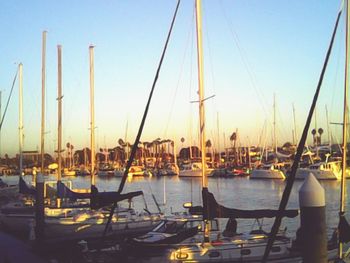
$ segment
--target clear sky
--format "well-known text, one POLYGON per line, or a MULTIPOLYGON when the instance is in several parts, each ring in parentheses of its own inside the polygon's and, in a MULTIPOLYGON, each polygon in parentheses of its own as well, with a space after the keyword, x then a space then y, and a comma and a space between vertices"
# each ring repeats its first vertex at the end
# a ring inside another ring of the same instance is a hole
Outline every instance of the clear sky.
MULTIPOLYGON (((52 1, 34 0, 28 1, 0 1, 0 84, 3 111, 19 61, 23 63, 25 151, 39 149, 41 108, 41 54, 42 30, 48 30, 47 41, 46 150, 52 154, 57 142, 57 44, 61 44, 63 52, 63 118, 64 142, 71 142, 77 149, 89 145, 89 44, 95 45, 95 100, 98 146, 116 147, 119 137, 133 142, 140 122, 177 1, 173 0, 126 0, 77 1, 59 0, 52 1)), ((230 134, 237 128, 243 145, 248 142, 256 144, 264 130, 263 141, 271 143, 273 108, 273 95, 276 94, 277 132, 279 142, 292 141, 293 117, 291 104, 295 105, 298 135, 300 135, 313 96, 341 1, 311 0, 307 1, 237 0, 203 0, 203 17, 205 80, 205 96, 217 95, 206 103, 207 135, 216 146, 218 140, 217 119, 219 115, 220 143, 222 149, 224 136, 228 146, 230 134)), ((160 75, 141 141, 149 141, 158 137, 174 139, 180 147, 180 138, 185 137, 185 145, 191 140, 197 142, 198 105, 189 102, 197 99, 196 68, 194 25, 194 0, 182 0, 173 33, 160 75)), ((329 111, 330 121, 341 122, 344 57, 344 20, 342 20, 317 110, 317 125, 323 127, 327 138, 325 104, 329 111)), ((1 133, 1 154, 8 153, 13 156, 18 150, 18 81, 1 133)), ((331 126, 333 132, 340 141, 340 126, 331 126)))

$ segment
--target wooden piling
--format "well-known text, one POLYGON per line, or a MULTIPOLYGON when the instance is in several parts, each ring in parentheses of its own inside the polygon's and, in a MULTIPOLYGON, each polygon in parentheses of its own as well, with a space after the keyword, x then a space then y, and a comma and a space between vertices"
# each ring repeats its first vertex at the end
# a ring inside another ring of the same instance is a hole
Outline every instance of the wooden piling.
POLYGON ((325 193, 324 189, 313 175, 309 173, 299 191, 299 197, 301 226, 299 235, 302 255, 304 263, 324 263, 328 262, 327 251, 327 238, 326 227, 325 204, 325 193))
POLYGON ((40 242, 43 240, 44 236, 44 229, 45 225, 44 216, 45 218, 44 211, 44 178, 42 173, 39 173, 36 178, 36 194, 35 215, 36 222, 35 227, 35 232, 36 240, 40 242))

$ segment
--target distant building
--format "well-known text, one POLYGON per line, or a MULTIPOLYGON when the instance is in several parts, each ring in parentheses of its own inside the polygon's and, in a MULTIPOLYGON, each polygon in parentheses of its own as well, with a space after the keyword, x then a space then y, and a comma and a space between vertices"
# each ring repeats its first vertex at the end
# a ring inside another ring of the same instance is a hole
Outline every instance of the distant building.
MULTIPOLYGON (((33 151, 25 151, 21 152, 23 153, 23 159, 30 161, 35 164, 37 164, 39 162, 41 155, 37 150, 33 151)), ((16 154, 16 159, 19 159, 19 154, 16 154)))

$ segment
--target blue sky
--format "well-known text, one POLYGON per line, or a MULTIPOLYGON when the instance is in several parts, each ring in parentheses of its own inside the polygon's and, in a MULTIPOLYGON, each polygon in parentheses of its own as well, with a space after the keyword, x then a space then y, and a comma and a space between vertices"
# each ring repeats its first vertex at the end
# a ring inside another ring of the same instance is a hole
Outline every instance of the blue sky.
MULTIPOLYGON (((70 141, 77 149, 89 144, 89 44, 95 45, 95 100, 98 146, 114 147, 118 139, 125 137, 128 122, 127 139, 132 142, 136 134, 176 4, 176 0, 100 1, 40 1, 0 1, 0 39, 0 89, 3 95, 3 106, 9 93, 18 62, 22 62, 24 74, 24 118, 25 150, 38 149, 40 136, 41 92, 41 38, 43 30, 47 30, 47 77, 46 150, 51 153, 55 147, 57 132, 57 106, 56 102, 57 86, 57 44, 61 44, 63 52, 63 118, 64 142, 70 141)), ((223 148, 224 132, 227 146, 229 135, 238 127, 242 144, 249 142, 256 144, 263 130, 266 143, 271 143, 271 133, 273 94, 276 94, 278 137, 279 142, 292 141, 293 124, 292 103, 296 108, 297 130, 300 135, 314 92, 341 1, 319 1, 203 0, 203 16, 205 79, 205 92, 207 96, 215 94, 215 98, 206 102, 207 136, 217 145, 217 115, 220 123, 220 143, 223 148)), ((191 140, 197 142, 198 106, 189 102, 197 99, 194 23, 193 17, 194 5, 193 0, 182 0, 179 12, 152 103, 142 140, 149 141, 158 137, 175 139, 180 145, 180 138, 185 137, 185 145, 191 140)), ((342 20, 317 110, 317 124, 326 130, 325 104, 328 106, 330 121, 341 122, 342 85, 344 58, 344 21, 342 20)), ((15 154, 18 150, 18 90, 17 85, 4 124, 1 136, 1 153, 15 154)), ((340 127, 332 126, 333 132, 340 141, 340 127)))

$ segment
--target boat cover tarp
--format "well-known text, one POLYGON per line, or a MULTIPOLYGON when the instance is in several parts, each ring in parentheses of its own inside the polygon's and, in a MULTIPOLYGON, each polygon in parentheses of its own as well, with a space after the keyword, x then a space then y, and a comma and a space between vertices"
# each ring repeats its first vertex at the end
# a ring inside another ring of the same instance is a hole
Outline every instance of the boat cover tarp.
MULTIPOLYGON (((277 210, 265 209, 249 210, 245 210, 230 208, 228 208, 217 203, 213 194, 209 192, 207 188, 203 188, 202 193, 203 203, 203 207, 199 206, 193 207, 188 211, 192 214, 202 214, 204 219, 210 220, 216 218, 255 218, 253 219, 262 218, 271 218, 276 217, 279 211, 277 210)), ((284 217, 295 218, 298 214, 298 210, 286 210, 282 213, 284 217)))
POLYGON ((82 199, 89 199, 90 197, 90 193, 81 193, 75 192, 68 188, 65 184, 60 181, 58 181, 57 184, 57 196, 60 198, 68 198, 73 200, 82 199))
POLYGON ((343 243, 346 243, 350 241, 350 226, 346 219, 344 215, 342 215, 341 214, 338 228, 339 232, 339 241, 343 243))
POLYGON ((114 203, 128 199, 132 199, 134 197, 141 195, 143 195, 143 192, 141 191, 130 192, 125 194, 122 194, 118 192, 99 192, 97 188, 93 185, 91 186, 91 190, 90 207, 93 209, 97 209, 111 205, 114 203))
POLYGON ((21 175, 19 178, 19 193, 28 195, 32 195, 35 196, 36 194, 36 189, 33 187, 27 185, 27 184, 22 177, 21 175))
POLYGON ((73 200, 82 199, 90 199, 90 207, 93 209, 97 209, 108 206, 114 203, 135 197, 143 194, 143 192, 141 191, 132 192, 124 194, 121 194, 117 192, 99 192, 95 185, 91 185, 91 193, 79 193, 75 192, 70 189, 59 180, 57 183, 57 196, 60 198, 68 198, 73 200))

